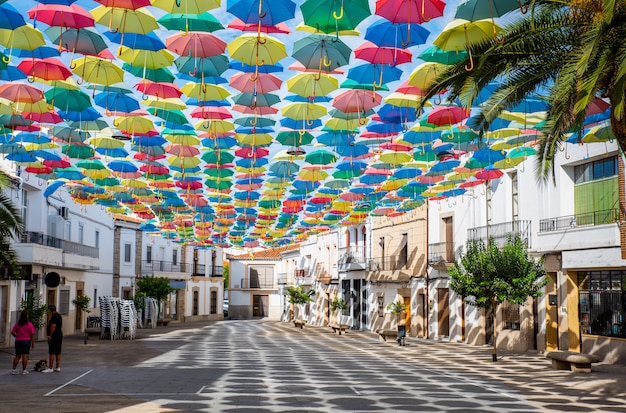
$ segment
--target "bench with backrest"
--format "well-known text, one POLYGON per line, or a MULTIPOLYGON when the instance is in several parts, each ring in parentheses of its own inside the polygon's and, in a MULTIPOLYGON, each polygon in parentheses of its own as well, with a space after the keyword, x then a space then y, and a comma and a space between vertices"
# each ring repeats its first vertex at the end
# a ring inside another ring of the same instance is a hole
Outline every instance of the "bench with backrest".
POLYGON ((340 316, 337 322, 331 323, 329 325, 333 331, 334 333, 338 333, 340 335, 348 329, 350 328, 349 317, 345 316, 340 316))
POLYGON ((397 330, 377 329, 376 332, 379 336, 379 339, 386 342, 389 339, 397 340, 398 331, 397 330))
POLYGON ((546 353, 546 357, 552 359, 552 367, 557 370, 570 370, 574 372, 589 373, 591 372, 591 364, 596 363, 601 361, 600 357, 594 355, 574 352, 566 351, 551 351, 546 353))

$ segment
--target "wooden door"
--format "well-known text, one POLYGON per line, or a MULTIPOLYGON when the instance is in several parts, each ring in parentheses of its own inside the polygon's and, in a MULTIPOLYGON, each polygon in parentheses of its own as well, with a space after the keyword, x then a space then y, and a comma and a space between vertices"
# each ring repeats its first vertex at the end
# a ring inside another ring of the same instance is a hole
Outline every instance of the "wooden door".
POLYGON ((448 288, 437 288, 438 298, 438 336, 449 336, 449 292, 448 288))

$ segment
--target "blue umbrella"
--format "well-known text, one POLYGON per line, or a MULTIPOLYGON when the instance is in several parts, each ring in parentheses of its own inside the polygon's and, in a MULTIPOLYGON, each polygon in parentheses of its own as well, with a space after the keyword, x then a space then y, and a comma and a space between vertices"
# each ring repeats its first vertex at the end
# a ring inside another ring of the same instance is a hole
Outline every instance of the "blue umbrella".
POLYGON ((266 165, 270 162, 267 158, 242 158, 240 159, 239 159, 235 162, 236 166, 247 168, 258 167, 266 165))
POLYGON ((335 152, 341 156, 352 157, 358 157, 369 153, 370 149, 368 146, 360 144, 353 144, 355 145, 340 146, 336 147, 335 152))
POLYGON ((425 43, 430 33, 427 29, 418 24, 399 23, 395 24, 385 19, 380 19, 367 27, 364 40, 368 40, 380 47, 406 48, 425 43))
POLYGON ((130 172, 138 172, 138 170, 137 166, 132 163, 133 162, 122 160, 115 160, 108 163, 107 166, 109 169, 115 172, 123 172, 127 173, 130 172))
POLYGON ((322 123, 320 119, 316 119, 308 122, 304 120, 297 120, 285 117, 280 119, 281 126, 287 128, 295 130, 306 130, 318 128, 322 126, 322 123))
POLYGON ((98 106, 102 107, 108 110, 108 111, 129 113, 140 108, 139 102, 129 95, 124 93, 108 92, 103 92, 97 94, 94 98, 94 103, 98 106))
POLYGON ((129 156, 129 153, 123 148, 102 148, 98 147, 94 149, 100 154, 113 158, 124 158, 129 156))
POLYGON ((305 97, 297 95, 289 95, 284 98, 284 100, 285 100, 293 102, 310 103, 320 103, 331 102, 333 98, 326 96, 315 96, 311 98, 312 97, 305 97))
POLYGON ((418 168, 414 167, 403 167, 398 169, 394 172, 393 176, 400 179, 411 179, 421 175, 422 171, 418 168))
POLYGON ((26 74, 14 66, 7 66, 4 70, 0 70, 0 80, 7 81, 11 81, 24 80, 27 78, 26 74))
POLYGON ((473 153, 472 158, 480 162, 487 162, 492 164, 505 158, 506 154, 501 151, 489 149, 490 148, 485 148, 476 151, 473 153))
POLYGON ((402 70, 396 67, 387 65, 369 64, 364 64, 348 69, 347 78, 353 80, 359 84, 372 84, 375 82, 380 85, 381 79, 383 84, 399 80, 403 74, 402 70))
POLYGON ((387 180, 387 176, 383 175, 364 174, 358 178, 360 183, 366 184, 369 185, 373 185, 381 183, 386 181, 387 180))
POLYGON ((247 192, 249 191, 238 191, 233 194, 233 198, 240 200, 256 200, 260 198, 260 193, 253 191, 247 192))
POLYGON ((441 131, 437 131, 419 132, 410 130, 403 134, 402 139, 407 142, 413 145, 417 145, 430 143, 439 138, 441 134, 441 131))
POLYGON ((294 18, 295 15, 296 5, 292 0, 273 0, 264 2, 261 0, 227 0, 227 11, 246 23, 251 24, 256 24, 261 23, 261 25, 272 26, 277 24, 294 18))
POLYGON ((135 49, 154 51, 165 49, 166 45, 162 41, 157 35, 151 32, 147 34, 131 33, 129 32, 125 33, 119 32, 113 33, 109 31, 102 32, 111 42, 135 49))
POLYGON ((17 28, 26 24, 24 19, 21 13, 17 11, 14 7, 9 4, 4 4, 0 5, 0 29, 4 29, 13 30, 17 28))
POLYGON ((183 56, 177 58, 173 61, 180 73, 186 73, 196 78, 205 78, 211 76, 221 76, 225 71, 229 69, 230 64, 228 58, 224 55, 221 54, 204 58, 197 57, 183 56))
POLYGON ((57 57, 61 55, 57 47, 41 46, 32 50, 18 49, 14 49, 13 54, 14 57, 25 58, 40 58, 42 59, 50 57, 57 57))
POLYGON ((285 68, 280 64, 278 63, 274 65, 267 64, 261 65, 263 66, 249 65, 244 63, 236 60, 231 60, 229 63, 230 68, 236 70, 248 73, 254 73, 258 71, 258 73, 271 73, 282 72, 285 68))
POLYGON ((143 147, 156 146, 160 146, 168 142, 168 141, 161 136, 157 135, 158 136, 146 136, 134 137, 131 144, 143 147))
POLYGON ((32 143, 39 144, 48 143, 52 141, 45 133, 25 132, 21 132, 15 136, 15 141, 25 143, 32 143))
POLYGON ((59 188, 67 183, 67 180, 61 179, 57 180, 56 180, 49 183, 43 194, 46 198, 50 196, 59 189, 59 188))
POLYGON ((350 134, 346 133, 340 133, 326 132, 317 136, 317 142, 324 145, 329 146, 347 146, 353 143, 354 140, 350 134))
POLYGON ((238 142, 235 138, 229 137, 222 138, 205 138, 201 140, 202 145, 210 149, 228 149, 238 144, 238 142))
POLYGON ((96 110, 90 107, 79 112, 73 111, 59 111, 58 113, 63 119, 67 120, 80 122, 81 121, 90 121, 98 119, 103 116, 96 110))
POLYGON ((363 170, 367 168, 367 164, 366 162, 356 161, 345 161, 338 163, 335 165, 336 169, 341 170, 363 170))
POLYGON ((389 123, 399 123, 414 122, 417 118, 416 112, 413 108, 405 107, 399 107, 386 104, 381 107, 378 111, 378 114, 381 120, 381 121, 389 123))

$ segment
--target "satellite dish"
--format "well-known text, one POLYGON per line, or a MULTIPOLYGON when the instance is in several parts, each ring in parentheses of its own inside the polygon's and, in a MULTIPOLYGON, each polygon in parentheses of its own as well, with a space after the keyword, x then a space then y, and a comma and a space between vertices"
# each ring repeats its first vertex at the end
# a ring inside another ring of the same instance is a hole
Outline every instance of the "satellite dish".
POLYGON ((51 273, 47 273, 45 277, 45 281, 44 281, 46 285, 47 286, 51 288, 55 288, 59 286, 60 282, 60 276, 58 273, 54 272, 49 272, 51 273))

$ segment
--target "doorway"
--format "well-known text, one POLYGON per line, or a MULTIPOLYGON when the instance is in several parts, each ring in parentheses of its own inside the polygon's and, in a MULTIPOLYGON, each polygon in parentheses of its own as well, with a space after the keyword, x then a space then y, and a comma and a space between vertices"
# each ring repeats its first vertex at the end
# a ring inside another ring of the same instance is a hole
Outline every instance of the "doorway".
POLYGON ((268 303, 268 295, 253 295, 253 302, 252 317, 266 317, 267 315, 266 311, 268 303))
POLYGON ((438 335, 441 336, 449 337, 449 288, 437 288, 438 302, 438 335))

